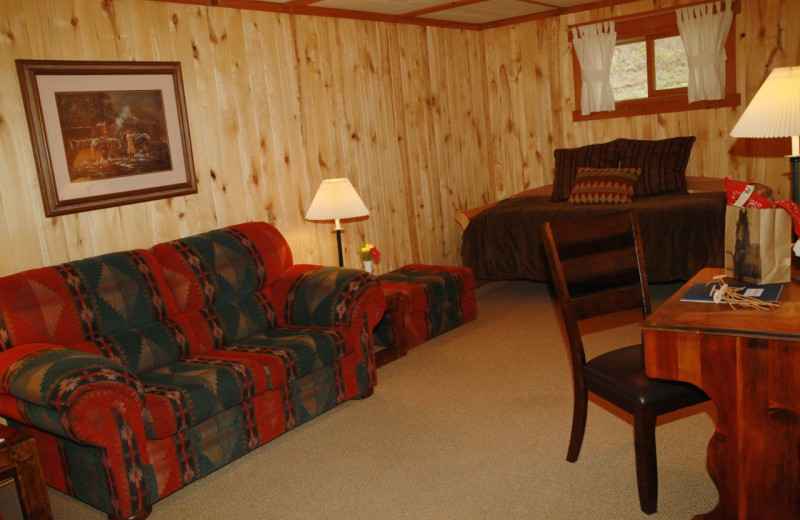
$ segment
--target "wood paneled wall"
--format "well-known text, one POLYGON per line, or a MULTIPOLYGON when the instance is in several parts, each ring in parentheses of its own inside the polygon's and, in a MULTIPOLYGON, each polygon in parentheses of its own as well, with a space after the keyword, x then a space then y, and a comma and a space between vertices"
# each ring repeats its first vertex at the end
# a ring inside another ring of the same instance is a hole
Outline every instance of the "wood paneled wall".
POLYGON ((745 179, 753 178, 774 188, 777 197, 790 198, 789 161, 783 157, 790 152, 789 139, 735 140, 728 133, 773 67, 800 65, 800 3, 796 0, 742 0, 742 13, 735 17, 737 88, 742 95, 742 106, 732 109, 713 109, 572 123, 572 112, 575 108, 572 73, 571 46, 568 41, 568 25, 692 3, 685 0, 644 0, 539 21, 485 31, 487 79, 487 107, 493 154, 490 184, 497 199, 522 190, 552 182, 553 150, 611 140, 619 137, 657 139, 683 135, 697 136, 687 173, 691 175, 745 179))
POLYGON ((484 104, 482 36, 477 32, 341 19, 331 19, 136 0, 4 0, 0 6, 0 140, 0 239, 6 246, 0 258, 0 274, 128 248, 147 247, 158 242, 248 220, 266 220, 277 226, 288 238, 297 262, 336 264, 336 247, 331 225, 303 220, 309 204, 323 178, 348 176, 372 213, 367 220, 344 224, 345 266, 361 266, 355 251, 365 238, 379 247, 384 256, 379 269, 385 271, 411 261, 459 264, 460 235, 452 216, 456 210, 484 197, 476 179, 487 178, 489 147, 484 104), (45 219, 14 60, 18 58, 100 60, 181 61, 199 191, 195 195, 45 219))
MULTIPOLYGON (((622 136, 652 138, 692 134, 698 137, 689 167, 692 175, 755 177, 788 197, 787 143, 737 143, 727 135, 742 108, 572 123, 572 67, 566 25, 676 4, 651 0, 478 32, 373 22, 300 16, 134 0, 3 0, 0 11, 0 240, 5 246, 0 257, 0 275, 116 250, 139 247, 247 220, 267 220, 286 235, 298 262, 335 264, 336 250, 331 225, 306 222, 302 216, 322 179, 347 175, 371 211, 369 219, 344 225, 345 265, 359 266, 355 250, 365 237, 385 254, 379 272, 410 262, 460 264, 460 235, 453 213, 552 181, 553 150, 622 136), (143 60, 181 61, 199 191, 194 195, 45 219, 14 59, 143 60)), ((748 102, 772 67, 799 64, 800 1, 794 0, 743 0, 743 13, 736 18, 738 85, 748 102)))

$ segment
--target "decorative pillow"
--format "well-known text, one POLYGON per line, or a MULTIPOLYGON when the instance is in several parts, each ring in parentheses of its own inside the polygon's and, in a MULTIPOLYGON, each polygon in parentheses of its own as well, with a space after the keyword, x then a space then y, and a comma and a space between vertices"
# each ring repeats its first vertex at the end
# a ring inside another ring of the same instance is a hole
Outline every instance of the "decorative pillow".
POLYGON ((579 168, 574 186, 567 201, 572 204, 608 204, 631 203, 636 184, 641 172, 639 168, 607 168, 603 169, 593 168, 579 168))
POLYGON ((617 139, 620 160, 619 167, 624 168, 641 168, 641 174, 635 189, 635 196, 648 196, 674 192, 687 192, 687 186, 685 172, 691 150, 696 138, 692 136, 686 136, 655 141, 647 140, 617 139))
POLYGON ((558 149, 554 151, 555 169, 551 201, 566 201, 570 195, 579 167, 610 168, 619 166, 619 159, 617 149, 617 140, 605 143, 589 145, 578 148, 564 149, 558 149))

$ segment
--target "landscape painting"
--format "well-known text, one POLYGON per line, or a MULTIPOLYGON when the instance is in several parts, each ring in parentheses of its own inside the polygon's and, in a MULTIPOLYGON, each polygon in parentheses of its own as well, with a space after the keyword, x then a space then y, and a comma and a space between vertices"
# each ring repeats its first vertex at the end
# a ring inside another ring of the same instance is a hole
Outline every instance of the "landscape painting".
POLYGON ((45 213, 48 217, 189 194, 197 192, 180 64, 176 62, 105 62, 16 60, 36 162, 45 213))
POLYGON ((133 175, 170 170, 172 166, 162 97, 160 90, 142 91, 88 92, 56 92, 55 95, 70 181, 81 182, 125 175, 133 175))

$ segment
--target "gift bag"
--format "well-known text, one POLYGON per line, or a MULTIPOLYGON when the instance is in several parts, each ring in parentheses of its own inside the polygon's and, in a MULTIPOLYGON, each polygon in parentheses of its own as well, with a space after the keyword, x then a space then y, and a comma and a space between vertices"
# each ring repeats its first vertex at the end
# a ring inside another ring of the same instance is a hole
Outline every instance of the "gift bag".
POLYGON ((781 208, 767 209, 759 209, 728 205, 726 209, 725 238, 725 272, 726 276, 748 283, 761 284, 789 282, 791 273, 792 219, 788 212, 781 208))

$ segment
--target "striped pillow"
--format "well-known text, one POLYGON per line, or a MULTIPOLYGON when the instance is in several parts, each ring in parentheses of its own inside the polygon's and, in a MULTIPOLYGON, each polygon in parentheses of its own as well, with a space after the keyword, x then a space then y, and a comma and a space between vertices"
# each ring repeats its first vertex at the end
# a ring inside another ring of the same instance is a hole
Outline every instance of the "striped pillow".
POLYGON ((619 166, 619 159, 617 151, 617 140, 605 143, 588 145, 578 148, 560 149, 554 150, 555 168, 551 201, 563 201, 569 198, 579 167, 610 168, 619 166))
POLYGON ((691 151, 695 140, 695 136, 689 136, 665 139, 656 141, 644 140, 618 139, 617 143, 620 159, 619 168, 641 168, 641 173, 635 192, 635 196, 650 196, 673 192, 686 192, 687 188, 685 173, 691 151))
POLYGON ((567 201, 572 204, 610 204, 631 203, 636 184, 641 172, 640 168, 607 168, 603 169, 593 168, 579 168, 574 186, 567 201))

